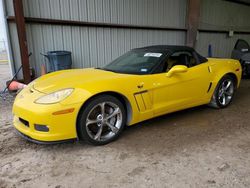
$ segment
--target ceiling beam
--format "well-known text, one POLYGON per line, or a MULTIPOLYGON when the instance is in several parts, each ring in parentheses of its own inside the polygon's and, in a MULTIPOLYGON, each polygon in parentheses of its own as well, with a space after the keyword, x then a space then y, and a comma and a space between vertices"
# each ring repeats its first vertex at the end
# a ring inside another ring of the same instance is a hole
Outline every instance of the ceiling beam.
POLYGON ((23 7, 22 0, 13 0, 14 10, 15 14, 15 18, 17 29, 19 44, 21 57, 21 61, 23 73, 24 83, 27 84, 31 81, 30 69, 29 60, 27 41, 26 34, 25 24, 25 20, 23 11, 23 7))
MULTIPOLYGON (((93 22, 78 21, 68 20, 61 20, 55 19, 39 18, 29 17, 25 17, 25 21, 26 23, 35 24, 42 24, 55 25, 74 26, 96 27, 107 28, 113 28, 132 29, 152 30, 164 30, 169 31, 167 30, 174 31, 185 31, 186 33, 187 29, 185 28, 179 27, 175 27, 155 26, 140 25, 122 24, 107 23, 93 22)), ((6 18, 8 22, 15 22, 15 17, 11 16, 10 16, 6 18)))
POLYGON ((200 10, 201 1, 199 0, 189 0, 188 3, 187 19, 186 22, 187 32, 186 45, 194 48, 195 46, 198 29, 199 26, 200 10))

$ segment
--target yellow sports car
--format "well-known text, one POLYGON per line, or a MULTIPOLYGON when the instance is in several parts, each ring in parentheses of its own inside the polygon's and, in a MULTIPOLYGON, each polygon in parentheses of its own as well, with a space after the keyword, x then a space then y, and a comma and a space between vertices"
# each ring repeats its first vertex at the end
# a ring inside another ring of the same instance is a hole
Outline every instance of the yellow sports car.
POLYGON ((218 108, 223 108, 227 106, 231 103, 234 94, 240 83, 242 70, 240 63, 236 60, 212 58, 205 58, 200 55, 191 48, 182 46, 150 46, 148 47, 133 49, 102 68, 91 68, 59 71, 48 74, 37 79, 31 83, 17 95, 13 106, 14 120, 14 125, 20 135, 29 140, 39 143, 52 143, 74 139, 84 140, 89 143, 95 145, 101 145, 106 144, 118 138, 125 125, 129 126, 151 118, 176 111, 200 105, 206 104, 218 108))

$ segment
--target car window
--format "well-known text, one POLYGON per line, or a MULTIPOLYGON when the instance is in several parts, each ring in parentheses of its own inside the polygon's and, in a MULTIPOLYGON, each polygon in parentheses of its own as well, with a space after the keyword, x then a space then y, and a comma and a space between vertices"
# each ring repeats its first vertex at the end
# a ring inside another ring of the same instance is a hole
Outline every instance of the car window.
POLYGON ((168 72, 173 66, 178 65, 184 65, 188 67, 192 67, 198 64, 197 63, 197 62, 195 58, 191 52, 185 51, 179 51, 174 53, 168 57, 166 63, 165 61, 165 65, 164 72, 168 72))
POLYGON ((163 53, 160 52, 150 51, 151 52, 138 50, 134 50, 129 52, 118 58, 109 64, 103 67, 102 69, 105 70, 121 73, 138 74, 149 74, 161 61, 164 57, 163 53))

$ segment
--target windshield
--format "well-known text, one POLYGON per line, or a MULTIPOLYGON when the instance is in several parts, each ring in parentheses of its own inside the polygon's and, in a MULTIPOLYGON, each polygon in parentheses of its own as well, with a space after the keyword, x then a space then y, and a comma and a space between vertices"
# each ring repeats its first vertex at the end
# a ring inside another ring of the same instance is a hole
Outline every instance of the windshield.
POLYGON ((157 52, 149 52, 137 50, 133 50, 128 52, 102 68, 104 70, 105 70, 122 73, 135 74, 149 74, 153 69, 153 68, 159 64, 163 57, 163 53, 157 52))

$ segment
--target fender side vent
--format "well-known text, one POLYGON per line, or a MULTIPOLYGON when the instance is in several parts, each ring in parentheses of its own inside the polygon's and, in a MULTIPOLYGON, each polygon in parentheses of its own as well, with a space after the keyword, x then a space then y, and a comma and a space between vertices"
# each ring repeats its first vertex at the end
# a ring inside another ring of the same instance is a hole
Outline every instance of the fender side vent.
POLYGON ((212 82, 210 82, 207 92, 208 94, 212 86, 212 82))
POLYGON ((208 72, 211 73, 212 71, 210 66, 208 66, 208 72))

